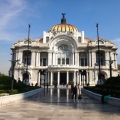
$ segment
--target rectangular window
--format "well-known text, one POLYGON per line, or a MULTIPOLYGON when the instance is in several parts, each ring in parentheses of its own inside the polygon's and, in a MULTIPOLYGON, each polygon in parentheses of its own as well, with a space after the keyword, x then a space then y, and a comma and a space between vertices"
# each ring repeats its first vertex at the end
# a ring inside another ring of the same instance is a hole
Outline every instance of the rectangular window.
POLYGON ((46 66, 46 58, 43 58, 43 66, 46 66))
POLYGON ((31 62, 31 58, 28 58, 28 64, 29 66, 31 62))
POLYGON ((42 62, 42 58, 40 58, 40 66, 43 66, 42 62))
POLYGON ((61 62, 61 59, 59 57, 58 59, 58 63, 60 66, 61 62))
POLYGON ((49 40, 49 37, 46 37, 46 42, 50 41, 49 40))
POLYGON ((81 42, 81 37, 78 37, 78 42, 82 43, 81 42))
POLYGON ((66 58, 66 64, 69 64, 69 58, 66 58))
POLYGON ((62 58, 62 64, 65 64, 65 60, 66 59, 62 58))
POLYGON ((87 66, 87 58, 85 58, 85 66, 87 66))
POLYGON ((81 66, 84 66, 84 58, 81 58, 81 66))

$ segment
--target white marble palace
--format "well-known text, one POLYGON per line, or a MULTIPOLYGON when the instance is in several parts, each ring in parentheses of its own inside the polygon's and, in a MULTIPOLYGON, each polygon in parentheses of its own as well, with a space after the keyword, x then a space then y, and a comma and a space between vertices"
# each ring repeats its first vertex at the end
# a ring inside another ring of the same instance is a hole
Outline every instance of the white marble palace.
POLYGON ((118 76, 118 72, 116 56, 117 55, 116 51, 117 49, 115 45, 115 44, 108 40, 103 38, 99 38, 99 53, 98 50, 98 38, 94 39, 86 38, 84 34, 84 31, 79 32, 77 28, 71 24, 67 24, 65 16, 65 14, 61 14, 63 15, 61 21, 61 22, 62 23, 52 26, 48 32, 44 31, 43 34, 43 38, 39 38, 34 40, 33 39, 28 37, 28 38, 21 39, 15 43, 13 45, 11 49, 12 51, 12 62, 11 63, 16 63, 15 65, 11 64, 9 72, 10 77, 13 73, 16 80, 20 80, 27 83, 35 85, 37 83, 39 86, 45 79, 45 82, 47 82, 51 85, 55 84, 60 85, 64 83, 65 84, 69 84, 73 83, 75 84, 84 85, 89 83, 89 85, 96 85, 98 80, 98 77, 105 80, 106 79, 110 77, 110 62, 111 64, 111 70, 112 76, 118 76), (45 75, 41 75, 41 71, 45 71, 46 73, 45 75), (100 60, 100 71, 99 73, 99 69, 98 60, 100 60), (110 60, 110 58, 112 60, 112 64, 110 60), (14 62, 17 60, 19 60, 18 62, 14 62))

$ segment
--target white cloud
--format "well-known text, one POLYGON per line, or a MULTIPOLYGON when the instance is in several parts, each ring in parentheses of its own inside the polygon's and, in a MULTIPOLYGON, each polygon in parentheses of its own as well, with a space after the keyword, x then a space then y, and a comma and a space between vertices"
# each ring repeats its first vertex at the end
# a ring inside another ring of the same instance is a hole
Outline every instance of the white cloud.
POLYGON ((1 0, 0 3, 0 12, 1 10, 0 15, 0 19, 1 17, 0 22, 0 40, 9 40, 9 39, 11 36, 11 31, 10 33, 9 28, 15 28, 13 27, 17 24, 14 23, 14 20, 17 20, 20 15, 21 11, 22 13, 23 11, 26 7, 26 5, 24 0, 1 0))

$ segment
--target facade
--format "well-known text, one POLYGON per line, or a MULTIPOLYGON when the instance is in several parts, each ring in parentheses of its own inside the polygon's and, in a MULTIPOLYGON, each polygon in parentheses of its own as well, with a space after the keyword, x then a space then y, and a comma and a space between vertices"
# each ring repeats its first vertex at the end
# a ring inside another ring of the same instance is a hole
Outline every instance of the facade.
MULTIPOLYGON (((79 32, 77 28, 71 24, 67 24, 66 21, 65 14, 62 14, 63 16, 61 20, 61 23, 54 26, 47 32, 43 31, 43 38, 39 38, 35 40, 32 39, 28 37, 20 40, 13 44, 12 49, 11 47, 12 53, 12 61, 19 60, 15 65, 14 68, 14 77, 16 80, 20 79, 21 81, 26 82, 31 85, 31 84, 35 85, 37 82, 39 86, 45 80, 46 84, 47 82, 51 85, 55 84, 56 83, 58 85, 72 83, 77 84, 84 85, 89 83, 89 85, 93 85, 97 84, 98 80, 98 75, 100 79, 106 79, 110 77, 110 57, 112 61, 111 68, 112 76, 118 76, 117 60, 116 58, 117 54, 116 52, 117 48, 116 48, 115 44, 108 40, 107 39, 99 38, 100 54, 100 74, 99 71, 99 67, 97 64, 99 59, 98 48, 98 39, 90 39, 85 37, 84 32, 84 31, 79 32), (42 75, 42 71, 46 71, 46 75, 42 75)), ((11 77, 13 70, 13 64, 12 63, 10 69, 9 73, 11 77)))

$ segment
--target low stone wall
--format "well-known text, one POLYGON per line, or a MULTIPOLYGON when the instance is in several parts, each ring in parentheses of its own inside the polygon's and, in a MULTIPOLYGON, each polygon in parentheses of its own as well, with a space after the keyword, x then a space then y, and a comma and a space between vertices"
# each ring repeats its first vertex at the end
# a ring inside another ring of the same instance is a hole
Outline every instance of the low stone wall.
POLYGON ((12 95, 6 96, 4 96, 0 97, 0 106, 7 105, 8 104, 22 100, 34 95, 44 90, 42 89, 44 88, 41 88, 37 89, 27 92, 19 94, 12 95))
MULTIPOLYGON (((101 102, 101 95, 99 94, 94 93, 88 90, 82 88, 81 91, 81 92, 94 99, 101 102)), ((119 107, 120 107, 120 99, 119 98, 109 97, 107 103, 114 106, 119 107)))

